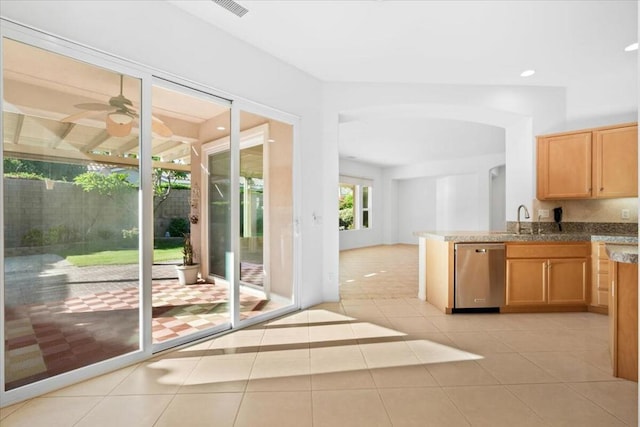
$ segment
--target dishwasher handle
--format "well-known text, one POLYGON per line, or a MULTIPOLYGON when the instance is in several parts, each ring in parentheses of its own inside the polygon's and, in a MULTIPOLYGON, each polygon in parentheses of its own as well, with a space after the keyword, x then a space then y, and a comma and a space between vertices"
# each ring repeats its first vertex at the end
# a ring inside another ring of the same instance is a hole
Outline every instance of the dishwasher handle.
POLYGON ((475 249, 475 252, 478 253, 485 253, 488 251, 485 249, 475 249))

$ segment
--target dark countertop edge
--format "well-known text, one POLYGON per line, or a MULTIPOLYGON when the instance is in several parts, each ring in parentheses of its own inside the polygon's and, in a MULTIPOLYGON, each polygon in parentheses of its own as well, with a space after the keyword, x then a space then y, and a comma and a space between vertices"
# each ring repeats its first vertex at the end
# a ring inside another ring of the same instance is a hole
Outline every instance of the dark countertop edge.
POLYGON ((606 252, 610 260, 623 263, 638 264, 638 245, 626 245, 607 243, 605 247, 606 248, 606 252))
POLYGON ((438 232, 415 232, 414 236, 441 241, 456 242, 464 243, 469 242, 572 242, 595 242, 636 245, 638 244, 638 236, 634 235, 605 234, 573 233, 524 234, 519 235, 503 232, 438 232))

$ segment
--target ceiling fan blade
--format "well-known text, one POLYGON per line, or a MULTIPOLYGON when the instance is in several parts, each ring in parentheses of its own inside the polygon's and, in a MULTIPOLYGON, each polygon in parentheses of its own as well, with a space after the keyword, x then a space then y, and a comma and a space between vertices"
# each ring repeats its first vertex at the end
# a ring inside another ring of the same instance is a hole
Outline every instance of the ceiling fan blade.
POLYGON ((169 127, 164 124, 161 120, 153 116, 152 117, 152 131, 158 135, 162 137, 168 137, 166 138, 173 136, 173 133, 169 127))
POLYGON ((85 110, 98 111, 106 111, 113 110, 115 107, 111 105, 107 104, 99 103, 83 103, 74 105, 77 108, 85 110))
POLYGON ((78 120, 83 118, 92 116, 93 115, 98 114, 98 112, 93 110, 86 110, 71 115, 60 120, 60 122, 66 123, 70 122, 74 122, 78 120))

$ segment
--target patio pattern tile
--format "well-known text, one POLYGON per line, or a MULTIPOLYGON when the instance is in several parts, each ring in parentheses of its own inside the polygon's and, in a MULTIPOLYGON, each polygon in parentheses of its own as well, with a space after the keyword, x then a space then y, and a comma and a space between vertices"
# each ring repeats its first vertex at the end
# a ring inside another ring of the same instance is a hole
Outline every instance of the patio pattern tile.
MULTIPOLYGON (((8 389, 136 350, 138 346, 138 288, 132 287, 70 297, 63 300, 11 306, 6 307, 6 379, 8 389)), ((161 342, 205 329, 228 321, 228 292, 225 286, 202 282, 194 285, 181 286, 174 280, 160 280, 153 283, 153 313, 152 332, 154 342, 161 342)), ((274 303, 243 292, 240 298, 241 319, 253 316, 267 308, 274 309, 274 303)))

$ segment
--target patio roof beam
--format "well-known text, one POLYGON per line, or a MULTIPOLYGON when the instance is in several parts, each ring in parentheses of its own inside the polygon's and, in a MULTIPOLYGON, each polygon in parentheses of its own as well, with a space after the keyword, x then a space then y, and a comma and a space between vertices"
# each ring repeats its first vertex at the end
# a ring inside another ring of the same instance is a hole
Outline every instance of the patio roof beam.
POLYGON ((69 135, 76 125, 75 123, 66 123, 60 135, 56 135, 56 136, 55 140, 51 143, 51 148, 57 148, 64 139, 69 135))
MULTIPOLYGON (((53 149, 46 147, 39 147, 15 144, 10 142, 5 142, 4 147, 5 152, 11 153, 13 157, 33 160, 50 161, 54 161, 66 163, 94 163, 113 164, 127 166, 139 166, 139 159, 131 157, 119 157, 106 155, 102 155, 69 150, 53 149)), ((190 165, 157 161, 153 161, 153 167, 171 170, 187 172, 191 171, 190 165)))
POLYGON ((14 134, 13 141, 14 144, 18 144, 21 134, 25 116, 22 114, 18 114, 15 130, 14 134))
POLYGON ((139 144, 139 138, 137 134, 135 137, 131 138, 131 139, 120 146, 113 152, 118 155, 123 155, 127 152, 133 148, 138 146, 139 144))
POLYGON ((110 136, 106 129, 103 129, 85 146, 82 149, 83 152, 88 153, 94 149, 98 147, 111 137, 110 136))
POLYGON ((182 145, 182 142, 178 141, 168 141, 161 144, 156 145, 152 150, 152 155, 156 156, 159 155, 164 152, 168 151, 181 145, 182 145))

